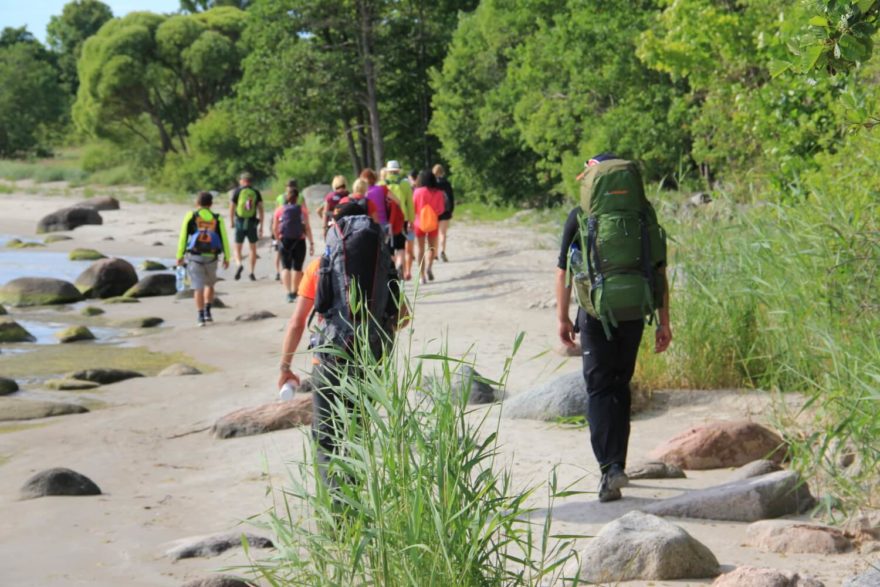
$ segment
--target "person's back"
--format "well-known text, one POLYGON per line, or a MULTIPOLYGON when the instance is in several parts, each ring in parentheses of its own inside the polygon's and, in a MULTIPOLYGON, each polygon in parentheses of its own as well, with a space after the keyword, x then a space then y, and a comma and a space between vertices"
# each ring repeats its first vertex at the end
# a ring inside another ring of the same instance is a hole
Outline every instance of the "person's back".
POLYGON ((377 184, 369 187, 366 197, 373 205, 376 212, 376 221, 381 225, 387 225, 389 221, 388 214, 388 208, 386 204, 386 200, 388 193, 388 189, 385 185, 377 184))

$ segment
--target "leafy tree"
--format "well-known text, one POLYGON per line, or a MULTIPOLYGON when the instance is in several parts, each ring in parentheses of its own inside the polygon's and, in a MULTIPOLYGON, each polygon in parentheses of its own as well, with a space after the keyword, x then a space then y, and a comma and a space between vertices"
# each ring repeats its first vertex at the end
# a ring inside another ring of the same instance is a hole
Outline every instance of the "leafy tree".
POLYGON ((164 16, 141 12, 110 21, 84 44, 78 70, 81 82, 73 112, 76 125, 88 134, 123 143, 135 136, 155 146, 162 154, 188 151, 188 126, 196 121, 216 102, 229 95, 240 76, 240 62, 245 49, 239 40, 246 20, 245 13, 235 8, 223 7, 192 15, 164 16))
POLYGON ((58 55, 58 61, 61 72, 62 78, 70 87, 71 91, 75 94, 78 88, 77 63, 85 40, 95 34, 103 24, 113 18, 111 8, 99 0, 73 0, 65 5, 60 16, 52 16, 47 27, 47 39, 49 47, 58 55))
POLYGON ((241 10, 246 10, 252 4, 251 0, 180 0, 180 8, 182 12, 195 13, 210 10, 211 8, 224 6, 237 8, 241 10))
POLYGON ((45 59, 41 46, 27 41, 7 44, 4 30, 4 43, 0 45, 0 157, 12 157, 24 155, 40 146, 48 129, 62 118, 67 101, 63 89, 59 84, 57 71, 45 59))

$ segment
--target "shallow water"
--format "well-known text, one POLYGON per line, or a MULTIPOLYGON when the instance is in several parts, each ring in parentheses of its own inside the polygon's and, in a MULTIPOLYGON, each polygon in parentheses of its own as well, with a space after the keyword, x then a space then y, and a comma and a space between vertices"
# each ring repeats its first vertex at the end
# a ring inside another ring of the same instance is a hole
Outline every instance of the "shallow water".
MULTIPOLYGON (((30 238, 11 235, 0 235, 0 285, 18 277, 49 277, 74 282, 79 275, 93 263, 93 261, 70 261, 66 252, 49 251, 41 248, 9 249, 5 248, 6 243, 13 238, 18 238, 26 242, 41 242, 30 238)), ((131 263, 136 269, 146 259, 156 260, 168 266, 173 266, 173 260, 154 257, 127 257, 122 257, 131 263)), ((147 272, 138 271, 139 278, 147 272)))

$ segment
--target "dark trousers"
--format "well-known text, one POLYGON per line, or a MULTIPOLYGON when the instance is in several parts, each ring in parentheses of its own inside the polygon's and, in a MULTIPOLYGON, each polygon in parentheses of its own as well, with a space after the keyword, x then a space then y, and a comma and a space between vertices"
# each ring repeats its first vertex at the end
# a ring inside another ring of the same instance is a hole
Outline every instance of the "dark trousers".
POLYGON ((612 340, 607 339, 600 320, 595 318, 580 310, 577 317, 583 354, 583 372, 589 397, 587 418, 589 423, 592 449, 603 473, 612 464, 617 463, 625 468, 630 430, 631 393, 629 384, 633 374, 644 325, 642 320, 620 322, 618 328, 611 328, 612 340))
POLYGON ((328 467, 332 456, 340 454, 345 435, 344 424, 339 418, 337 405, 339 401, 353 418, 359 418, 359 410, 350 394, 340 391, 340 377, 345 369, 348 377, 358 377, 358 367, 336 359, 324 359, 314 367, 312 377, 314 382, 312 435, 316 444, 317 460, 321 476, 326 485, 332 489, 338 487, 339 483, 338 475, 329 474, 328 467))

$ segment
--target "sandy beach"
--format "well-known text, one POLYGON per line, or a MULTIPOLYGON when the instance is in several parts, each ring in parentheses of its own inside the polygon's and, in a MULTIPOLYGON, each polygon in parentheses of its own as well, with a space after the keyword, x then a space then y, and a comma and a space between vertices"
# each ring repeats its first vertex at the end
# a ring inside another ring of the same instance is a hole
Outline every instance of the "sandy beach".
MULTIPOLYGON (((21 422, 0 422, 0 586, 178 586, 191 579, 248 562, 240 548, 216 557, 173 561, 164 553, 176 539, 238 529, 257 531, 246 522, 270 508, 288 474, 288 462, 301 457, 309 430, 295 429, 219 441, 207 430, 220 417, 236 409, 274 401, 281 337, 292 309, 275 279, 271 250, 263 243, 254 282, 232 280, 233 270, 222 271, 218 294, 229 308, 214 311, 215 324, 197 329, 193 302, 172 296, 145 298, 138 304, 106 305, 97 299, 87 303, 104 308, 107 324, 143 316, 158 316, 166 321, 158 328, 138 332, 124 343, 155 352, 183 354, 207 371, 199 376, 136 378, 84 393, 99 406, 88 413, 21 422), (17 496, 21 485, 33 474, 49 467, 68 467, 89 476, 104 492, 98 497, 49 497, 23 501, 17 496), (255 322, 235 322, 235 316, 262 309, 275 313, 277 318, 255 322)), ((435 264, 436 281, 419 289, 411 331, 404 332, 416 350, 439 351, 444 343, 453 356, 469 354, 483 376, 498 378, 518 332, 526 336, 511 370, 508 391, 510 397, 580 368, 580 359, 557 354, 553 285, 558 236, 520 221, 484 224, 453 222, 448 251, 450 262, 435 264)), ((500 418, 500 443, 518 485, 543 484, 556 466, 562 486, 580 479, 574 489, 595 492, 599 472, 591 453, 587 430, 547 422, 500 418)), ((707 391, 655 390, 651 407, 634 418, 629 461, 643 461, 650 450, 688 427, 716 419, 749 419, 766 424, 772 398, 764 392, 733 390, 707 391)), ((102 212, 103 226, 83 226, 66 234, 74 238, 28 253, 65 252, 77 247, 94 248, 109 256, 167 259, 174 257, 180 221, 189 206, 122 201, 122 210, 102 212)), ((738 565, 765 566, 813 575, 830 587, 865 569, 877 556, 854 552, 830 556, 771 554, 744 545, 746 523, 671 519, 710 548, 726 571, 738 565)), ((688 471, 688 479, 634 481, 619 502, 599 504, 593 492, 558 501, 554 514, 554 531, 590 535, 621 515, 658 499, 727 481, 732 470, 688 471)), ((35 232, 36 222, 46 214, 82 199, 73 191, 65 196, 44 196, 53 186, 40 186, 40 193, 0 194, 0 235, 43 241, 35 232)), ((20 397, 67 399, 84 392, 49 391, 26 383, 20 397)), ((712 580, 635 582, 631 585, 708 585, 712 580)), ((51 316, 65 312, 59 308, 22 311, 7 307, 11 314, 51 316)), ((295 361, 298 373, 307 374, 311 358, 304 352, 295 361)), ((475 420, 490 409, 489 422, 497 422, 499 406, 476 408, 475 420)), ((546 492, 537 492, 536 504, 545 502, 546 492)), ((0 355, 0 376, 7 351, 0 355)), ((215 209, 225 217, 225 203, 215 209)))

